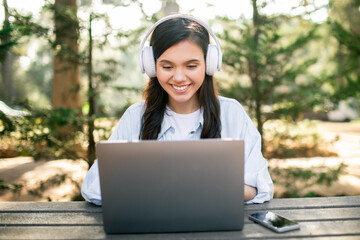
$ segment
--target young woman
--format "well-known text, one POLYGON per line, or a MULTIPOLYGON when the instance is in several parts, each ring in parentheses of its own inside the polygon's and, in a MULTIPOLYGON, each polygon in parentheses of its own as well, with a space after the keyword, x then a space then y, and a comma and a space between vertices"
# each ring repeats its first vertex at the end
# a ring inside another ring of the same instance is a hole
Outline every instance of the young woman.
MULTIPOLYGON (((161 141, 178 140, 190 140, 206 138, 228 138, 245 140, 245 175, 244 198, 247 203, 260 203, 270 200, 273 196, 273 184, 268 171, 267 162, 263 157, 261 151, 261 139, 259 133, 239 102, 233 99, 217 96, 212 75, 221 65, 221 52, 219 43, 212 31, 200 20, 187 15, 173 15, 165 18, 156 23, 149 31, 141 45, 140 62, 141 69, 150 77, 143 93, 145 102, 137 103, 129 107, 123 115, 109 140, 125 140, 129 141, 153 139, 161 141), (144 43, 151 32, 150 47, 143 48, 144 43), (218 44, 214 45, 210 44, 209 33, 218 44)), ((97 160, 90 169, 82 186, 82 195, 88 201, 101 206, 101 199, 97 160)))

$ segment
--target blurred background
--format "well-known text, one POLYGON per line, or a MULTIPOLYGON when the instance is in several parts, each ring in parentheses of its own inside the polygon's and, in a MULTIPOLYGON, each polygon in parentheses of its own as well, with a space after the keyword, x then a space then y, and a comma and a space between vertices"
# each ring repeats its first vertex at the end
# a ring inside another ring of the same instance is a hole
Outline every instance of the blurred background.
POLYGON ((235 98, 243 105, 262 135, 264 157, 268 159, 270 172, 275 184, 275 197, 312 197, 350 195, 360 195, 360 0, 147 0, 2 0, 0 12, 0 64, 1 68, 0 85, 0 201, 68 201, 83 200, 80 194, 80 187, 88 169, 96 159, 95 146, 96 142, 107 139, 126 108, 132 104, 142 100, 142 90, 147 80, 146 76, 141 74, 138 64, 139 45, 147 30, 160 18, 173 13, 188 13, 208 23, 220 40, 223 54, 223 68, 215 77, 220 95, 235 98))

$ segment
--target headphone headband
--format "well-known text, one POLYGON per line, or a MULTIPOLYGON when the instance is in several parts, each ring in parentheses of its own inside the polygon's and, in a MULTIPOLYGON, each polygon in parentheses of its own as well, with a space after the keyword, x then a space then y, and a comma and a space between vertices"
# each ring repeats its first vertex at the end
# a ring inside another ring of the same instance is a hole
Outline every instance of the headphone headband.
POLYGON ((189 15, 185 14, 174 14, 165 17, 156 22, 148 31, 145 36, 141 43, 140 47, 140 51, 139 60, 141 71, 143 73, 145 72, 145 68, 143 62, 143 50, 145 43, 149 36, 157 26, 166 21, 171 19, 178 18, 182 18, 191 20, 198 23, 204 27, 208 32, 214 40, 218 49, 218 58, 219 60, 217 64, 217 68, 220 72, 221 67, 221 63, 222 55, 220 43, 218 39, 207 24, 201 20, 189 15))

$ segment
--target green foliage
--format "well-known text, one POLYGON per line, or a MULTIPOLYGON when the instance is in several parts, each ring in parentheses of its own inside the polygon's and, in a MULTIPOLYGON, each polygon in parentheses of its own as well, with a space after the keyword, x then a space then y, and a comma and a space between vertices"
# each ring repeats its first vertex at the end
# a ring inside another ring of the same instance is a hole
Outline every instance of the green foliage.
MULTIPOLYGON (((333 79, 337 79, 339 81, 330 81, 330 82, 336 90, 336 91, 333 97, 334 100, 340 100, 345 99, 348 97, 355 97, 360 100, 360 33, 350 30, 346 30, 343 25, 336 21, 329 20, 328 23, 333 34, 333 35, 337 40, 339 44, 338 52, 336 58, 338 58, 338 65, 337 70, 333 76, 331 76, 333 79)), ((360 13, 359 15, 359 22, 360 20, 360 13)))
MULTIPOLYGON (((35 59, 31 59, 30 65, 25 73, 21 68, 13 67, 16 97, 16 101, 29 101, 33 106, 42 107, 48 107, 51 102, 51 94, 52 88, 50 82, 53 74, 52 69, 53 64, 52 59, 54 54, 59 56, 68 61, 86 66, 89 62, 88 41, 87 34, 89 26, 87 21, 76 15, 76 9, 63 7, 55 5, 53 1, 45 1, 38 20, 37 21, 31 13, 20 13, 15 9, 9 9, 10 17, 9 25, 0 30, 0 37, 6 36, 11 40, 4 44, 0 45, 0 58, 8 50, 12 50, 20 56, 25 55, 28 47, 34 43, 41 43, 35 59), (60 44, 57 38, 65 37, 65 32, 70 32, 71 36, 79 43, 79 52, 75 53, 70 47, 65 44, 60 44), (55 29, 54 19, 61 23, 60 28, 55 29), (71 28, 73 31, 66 31, 71 28)), ((107 94, 102 94, 106 91, 112 88, 111 82, 118 80, 124 69, 125 61, 129 60, 119 56, 132 49, 133 45, 138 45, 144 32, 147 28, 146 24, 135 30, 131 30, 115 29, 111 26, 108 14, 98 14, 96 9, 89 8, 96 24, 100 23, 105 26, 100 33, 93 37, 93 71, 91 74, 94 81, 93 85, 95 90, 91 92, 87 92, 86 85, 81 85, 81 90, 83 95, 92 95, 96 96, 96 103, 106 108, 113 107, 112 103, 107 94)), ((115 1, 109 1, 105 4, 120 7, 124 7, 137 4, 143 13, 142 4, 135 0, 117 0, 115 1)), ((92 1, 88 1, 87 3, 79 7, 83 11, 87 11, 86 7, 92 7, 92 1)), ((83 76, 89 74, 87 68, 81 68, 83 76)), ((150 21, 154 21, 153 16, 147 17, 150 21)), ((121 94, 127 90, 120 89, 121 94)), ((103 111, 102 114, 108 114, 108 111, 103 111)), ((110 91, 118 90, 115 88, 110 91)), ((131 93, 134 95, 139 93, 131 93)))
POLYGON ((79 193, 77 194, 71 198, 71 201, 84 201, 86 200, 82 197, 81 193, 79 193))
POLYGON ((29 36, 44 37, 48 36, 49 32, 49 29, 38 24, 34 22, 32 14, 25 15, 23 14, 19 14, 15 9, 11 9, 10 13, 12 21, 7 22, 0 31, 0 39, 2 39, 0 46, 0 62, 3 62, 4 58, 4 54, 8 51, 12 50, 15 46, 19 44, 23 41, 25 37, 29 36), (8 41, 4 41, 5 38, 8 41))
POLYGON ((12 38, 19 40, 26 36, 44 37, 48 37, 50 33, 50 29, 39 24, 35 22, 32 14, 31 13, 27 14, 19 13, 16 9, 12 9, 10 14, 11 14, 13 20, 11 26, 13 27, 13 31, 11 34, 12 38))
POLYGON ((337 156, 336 152, 331 147, 338 139, 337 137, 330 141, 324 140, 317 131, 316 126, 316 122, 307 120, 297 122, 282 120, 268 120, 264 126, 264 139, 266 147, 263 153, 264 157, 268 159, 275 158, 286 158, 309 157, 321 156, 322 157, 337 156))
MULTIPOLYGON (((6 41, 2 40, 0 46, 0 62, 3 62, 5 58, 5 53, 11 49, 11 48, 17 44, 17 42, 13 40, 6 41)), ((4 26, 3 29, 0 30, 0 39, 3 39, 11 35, 11 33, 14 29, 13 27, 9 26, 4 26)))
POLYGON ((307 193, 303 194, 299 193, 304 189, 316 185, 324 185, 328 187, 334 182, 338 180, 340 175, 343 174, 347 165, 342 163, 335 168, 331 168, 326 166, 322 166, 314 168, 309 169, 305 169, 297 167, 280 168, 280 167, 271 168, 270 173, 273 179, 275 185, 283 187, 286 191, 282 193, 277 195, 276 197, 305 197, 320 196, 319 194, 312 192, 307 193))
POLYGON ((21 190, 23 186, 24 185, 18 184, 14 184, 8 183, 1 179, 0 180, 0 190, 8 189, 11 190, 16 193, 17 192, 21 190))
POLYGON ((259 39, 256 44, 254 39, 255 27, 245 20, 236 22, 226 19, 222 19, 225 27, 224 31, 221 37, 225 42, 223 48, 223 59, 224 63, 231 73, 232 81, 222 79, 220 85, 222 94, 236 98, 248 108, 250 116, 255 117, 257 108, 263 109, 264 106, 271 106, 261 118, 255 120, 264 122, 268 119, 286 117, 290 116, 296 119, 302 113, 307 110, 312 109, 321 94, 319 90, 319 84, 316 78, 306 71, 317 62, 317 59, 309 55, 307 51, 307 45, 309 42, 319 38, 317 33, 318 25, 307 22, 299 18, 290 18, 283 16, 262 17, 262 24, 259 28, 259 39), (299 78, 305 79, 303 84, 296 84, 299 78), (294 34, 292 33, 293 29, 303 29, 294 34), (288 28, 292 26, 288 32, 284 32, 284 28, 288 28))
POLYGON ((1 110, 0 112, 0 136, 2 136, 8 133, 15 131, 16 127, 14 123, 11 118, 7 117, 1 110))
POLYGON ((57 109, 49 110, 32 110, 30 114, 23 117, 6 117, 3 113, 2 118, 2 122, 6 121, 8 123, 2 126, 3 130, 3 136, 12 139, 16 139, 19 143, 16 147, 17 152, 21 155, 31 155, 36 159, 53 157, 57 158, 66 157, 75 159, 81 157, 81 150, 80 155, 77 151, 81 149, 79 145, 75 143, 80 141, 78 138, 83 138, 81 133, 82 121, 74 110, 62 108, 57 109), (65 132, 61 131, 66 128, 65 132))
MULTIPOLYGON (((75 159, 86 159, 87 123, 88 119, 72 109, 66 108, 57 108, 52 110, 42 109, 35 109, 29 110, 30 114, 23 117, 11 117, 7 116, 0 111, 0 132, 2 139, 2 144, 0 148, 0 157, 6 157, 8 153, 13 157, 15 151, 16 155, 25 156, 31 156, 37 159, 45 158, 46 159, 58 159, 62 158, 75 159)), ((110 120, 103 119, 99 121, 95 119, 95 129, 94 134, 97 141, 109 138, 114 122, 110 120)))
POLYGON ((36 56, 36 61, 32 61, 29 65, 28 69, 22 74, 17 77, 18 80, 26 79, 26 82, 19 82, 25 94, 21 94, 23 99, 19 98, 19 93, 17 98, 19 102, 29 101, 28 105, 31 103, 32 106, 40 108, 44 108, 50 106, 51 104, 52 89, 53 71, 52 72, 53 61, 52 57, 53 51, 47 43, 39 44, 40 45, 37 51, 35 52, 36 56))
POLYGON ((49 178, 45 181, 40 181, 40 182, 37 187, 33 188, 28 190, 29 194, 36 196, 41 197, 43 192, 52 187, 61 185, 61 184, 65 182, 67 178, 67 175, 65 174, 57 174, 49 178))

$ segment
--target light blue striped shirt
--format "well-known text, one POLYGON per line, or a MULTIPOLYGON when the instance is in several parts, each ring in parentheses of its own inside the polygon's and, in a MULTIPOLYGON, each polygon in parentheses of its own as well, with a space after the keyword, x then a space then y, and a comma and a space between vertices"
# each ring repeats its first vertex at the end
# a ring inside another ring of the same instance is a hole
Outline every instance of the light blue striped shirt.
MULTIPOLYGON (((246 203, 263 203, 272 199, 274 190, 272 181, 268 169, 268 164, 261 152, 261 140, 259 132, 239 102, 235 100, 219 96, 221 125, 221 138, 225 139, 240 139, 245 141, 245 153, 244 180, 245 184, 257 188, 257 195, 246 203)), ((141 127, 142 116, 145 108, 144 102, 139 102, 131 106, 126 110, 109 139, 110 140, 122 140, 131 141, 138 140, 141 127)), ((95 161, 86 176, 82 185, 81 193, 85 200, 93 203, 97 205, 101 205, 101 197, 98 167, 97 161, 95 161)), ((174 129, 168 116, 164 114, 161 130, 158 136, 158 141, 167 141, 174 140, 174 129)), ((190 132, 187 140, 191 140, 200 139, 203 123, 202 113, 199 121, 190 132)))

